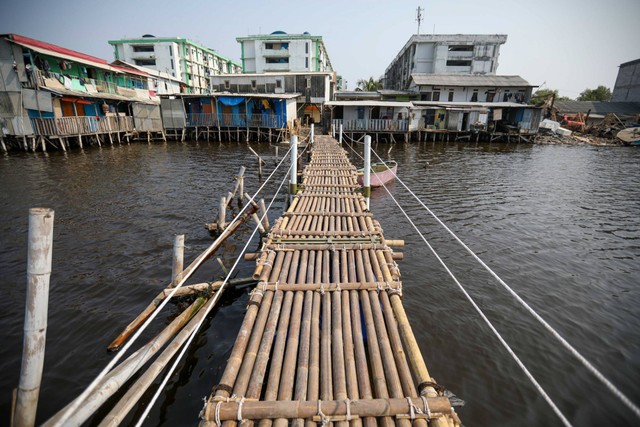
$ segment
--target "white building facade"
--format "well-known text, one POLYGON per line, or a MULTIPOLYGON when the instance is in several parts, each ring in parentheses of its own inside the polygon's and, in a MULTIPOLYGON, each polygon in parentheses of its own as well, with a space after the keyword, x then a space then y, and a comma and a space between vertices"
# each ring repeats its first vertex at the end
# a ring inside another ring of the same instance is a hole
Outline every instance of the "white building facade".
POLYGON ((308 33, 298 34, 287 34, 281 31, 277 31, 267 35, 253 35, 235 38, 241 45, 241 58, 243 73, 293 72, 332 72, 333 70, 327 51, 321 36, 313 36, 308 33))
POLYGON ((495 75, 497 70, 500 47, 507 39, 507 35, 458 35, 413 35, 397 55, 385 71, 384 82, 385 89, 407 90, 411 82, 411 75, 415 73, 428 74, 456 74, 479 75, 495 75))
POLYGON ((150 35, 146 35, 137 39, 125 39, 108 41, 114 48, 114 55, 116 60, 120 60, 134 65, 153 69, 164 72, 177 78, 183 83, 182 92, 187 93, 199 94, 208 93, 211 75, 241 73, 241 66, 237 63, 211 49, 200 45, 188 39, 178 37, 172 38, 161 38, 150 35))

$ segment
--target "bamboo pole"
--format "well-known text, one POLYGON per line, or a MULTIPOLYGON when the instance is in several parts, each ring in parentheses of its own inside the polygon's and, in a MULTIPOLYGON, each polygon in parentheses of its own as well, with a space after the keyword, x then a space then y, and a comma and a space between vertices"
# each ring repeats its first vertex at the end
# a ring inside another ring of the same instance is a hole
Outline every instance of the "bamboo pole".
MULTIPOLYGON (((266 389, 264 396, 264 400, 276 400, 277 398, 284 358, 287 332, 289 324, 293 298, 293 292, 286 292, 284 296, 284 300, 280 318, 278 324, 271 362, 269 366, 270 368, 266 389)), ((272 424, 271 420, 264 419, 259 422, 259 427, 270 427, 272 424)))
POLYGON ((226 199, 224 196, 221 199, 219 207, 219 217, 217 223, 217 229, 220 233, 224 230, 226 223, 226 208, 227 204, 226 199))
MULTIPOLYGON (((65 425, 81 425, 103 404, 115 393, 155 354, 195 315, 205 302, 205 298, 200 297, 170 323, 170 325, 151 341, 134 353, 126 360, 114 368, 93 392, 85 399, 77 410, 66 419, 65 425)), ((75 399, 45 423, 45 426, 52 426, 56 424, 70 407, 74 404, 75 399)))
POLYGON ((270 228, 269 221, 266 208, 265 205, 264 199, 261 198, 259 202, 261 217, 263 222, 263 226, 265 230, 269 230, 270 228))
MULTIPOLYGON (((243 419, 256 419, 266 420, 278 418, 292 419, 297 418, 312 418, 319 415, 318 406, 318 400, 312 401, 247 401, 243 403, 241 415, 243 419)), ((411 409, 406 398, 380 398, 354 401, 350 403, 350 411, 352 416, 367 416, 380 417, 403 416, 408 420, 411 409)), ((329 401, 321 401, 320 409, 327 417, 344 417, 347 412, 347 402, 336 400, 329 401)), ((448 414, 451 410, 451 406, 447 398, 441 397, 427 398, 430 411, 435 414, 448 414)), ((239 402, 234 401, 220 403, 219 416, 221 420, 237 419, 239 402)), ((424 408, 423 401, 419 398, 410 398, 411 403, 414 408, 424 408)), ((213 411, 208 411, 205 420, 213 422, 214 418, 213 411)))
POLYGON ((52 259, 54 210, 46 208, 30 208, 29 213, 27 275, 27 284, 22 364, 14 414, 12 422, 15 427, 31 426, 35 425, 35 421, 44 361, 47 324, 49 286, 52 259))
MULTIPOLYGON (((203 252, 182 272, 181 279, 190 277, 193 273, 206 259, 210 258, 228 237, 233 234, 236 230, 249 216, 255 212, 255 207, 252 206, 236 221, 230 224, 214 242, 203 252)), ((114 351, 119 349, 127 338, 133 334, 146 320, 153 313, 164 297, 163 295, 162 299, 155 298, 149 306, 128 325, 125 328, 108 346, 108 351, 114 351)))
POLYGON ((171 282, 171 286, 175 286, 179 282, 181 274, 184 268, 184 235, 175 235, 174 237, 172 271, 171 282))

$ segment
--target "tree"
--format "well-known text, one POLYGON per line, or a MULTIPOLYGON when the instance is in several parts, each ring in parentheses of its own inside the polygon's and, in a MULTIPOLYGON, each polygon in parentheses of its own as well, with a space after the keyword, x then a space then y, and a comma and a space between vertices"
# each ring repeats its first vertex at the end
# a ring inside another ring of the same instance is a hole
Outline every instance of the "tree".
POLYGON ((548 89, 539 89, 531 96, 530 104, 535 105, 541 105, 545 103, 552 95, 555 95, 555 100, 560 101, 569 101, 573 99, 561 96, 558 95, 558 90, 548 89))
POLYGON ((375 91, 383 88, 383 81, 382 77, 375 79, 371 76, 368 80, 362 79, 358 80, 357 85, 357 89, 364 91, 375 91))
POLYGON ((586 89, 581 93, 577 99, 579 101, 610 101, 612 96, 611 90, 603 85, 599 85, 596 89, 586 89))

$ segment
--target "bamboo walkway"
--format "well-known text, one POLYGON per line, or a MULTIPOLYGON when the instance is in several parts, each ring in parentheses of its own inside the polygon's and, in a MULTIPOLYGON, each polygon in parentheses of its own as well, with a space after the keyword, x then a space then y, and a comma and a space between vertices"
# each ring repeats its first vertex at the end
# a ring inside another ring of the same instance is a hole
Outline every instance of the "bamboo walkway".
POLYGON ((306 426, 335 424, 339 427, 391 427, 457 426, 460 422, 442 388, 430 376, 403 308, 401 277, 390 246, 401 242, 386 241, 381 226, 366 209, 365 199, 358 190, 355 168, 335 140, 327 136, 317 136, 297 194, 287 212, 276 221, 262 248, 254 274, 259 281, 250 298, 245 316, 220 383, 216 385, 201 414, 203 426, 235 427, 241 422, 246 426, 258 422, 260 427, 306 426))

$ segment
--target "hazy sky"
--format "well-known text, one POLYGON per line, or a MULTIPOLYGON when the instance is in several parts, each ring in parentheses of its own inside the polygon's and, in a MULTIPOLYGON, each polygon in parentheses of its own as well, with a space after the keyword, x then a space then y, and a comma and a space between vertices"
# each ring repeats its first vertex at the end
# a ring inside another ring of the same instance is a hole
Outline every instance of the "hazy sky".
POLYGON ((294 1, 272 0, 260 1, 142 0, 70 1, 0 0, 0 33, 17 33, 111 60, 114 54, 107 40, 139 36, 148 33, 158 36, 178 36, 191 39, 239 61, 241 48, 234 38, 251 34, 267 34, 276 30, 292 33, 309 32, 323 37, 335 70, 347 80, 349 89, 353 89, 360 78, 379 77, 412 34, 416 34, 415 10, 419 4, 425 9, 421 33, 452 34, 508 34, 508 39, 500 53, 498 74, 522 76, 532 84, 559 90, 562 95, 576 98, 583 89, 604 85, 613 88, 620 63, 640 58, 640 0, 537 0, 527 2, 502 0, 454 0, 444 1, 392 0, 382 1, 346 0, 294 1))

